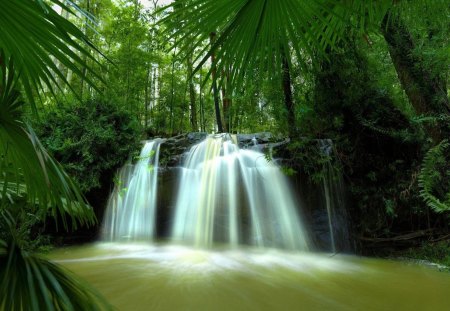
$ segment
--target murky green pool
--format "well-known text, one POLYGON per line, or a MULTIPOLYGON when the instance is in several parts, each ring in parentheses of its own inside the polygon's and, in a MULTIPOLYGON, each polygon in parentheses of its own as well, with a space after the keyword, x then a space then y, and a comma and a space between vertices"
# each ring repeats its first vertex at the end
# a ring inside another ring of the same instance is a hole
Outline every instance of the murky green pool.
POLYGON ((57 250, 50 256, 55 260, 87 280, 102 292, 117 309, 135 311, 146 310, 211 310, 254 311, 275 310, 413 310, 450 311, 450 274, 436 271, 423 267, 388 261, 344 256, 329 256, 325 254, 303 253, 293 253, 271 250, 242 249, 234 251, 206 251, 183 247, 119 244, 97 244, 57 250))

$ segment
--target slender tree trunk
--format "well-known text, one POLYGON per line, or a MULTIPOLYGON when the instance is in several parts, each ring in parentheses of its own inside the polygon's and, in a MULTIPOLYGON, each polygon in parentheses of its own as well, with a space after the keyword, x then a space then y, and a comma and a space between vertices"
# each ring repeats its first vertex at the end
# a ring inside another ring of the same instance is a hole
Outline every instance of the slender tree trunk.
POLYGON ((239 128, 241 112, 240 110, 242 110, 242 105, 235 105, 233 110, 236 112, 234 112, 233 125, 233 129, 236 133, 236 129, 238 129, 239 128))
POLYGON ((295 111, 294 106, 293 96, 291 84, 291 79, 289 65, 286 53, 283 48, 282 51, 282 85, 284 96, 284 101, 285 107, 287 111, 287 119, 289 135, 293 137, 296 133, 295 111))
POLYGON ((175 61, 175 53, 172 58, 171 77, 171 87, 170 110, 170 131, 172 135, 174 132, 174 81, 175 61))
MULTIPOLYGON (((168 133, 167 130, 166 118, 165 117, 161 123, 161 119, 158 120, 160 120, 158 124, 157 131, 159 133, 167 134, 168 133)), ((161 116, 164 109, 164 114, 166 111, 166 105, 163 105, 158 101, 157 105, 158 109, 158 116, 161 116)), ((154 87, 156 87, 158 93, 158 97, 160 93, 161 95, 162 87, 162 81, 158 81, 158 85, 154 87)), ((164 75, 163 74, 160 70, 159 73, 158 77, 162 77, 164 75)))
POLYGON ((205 118, 205 114, 204 99, 202 95, 202 85, 203 81, 202 80, 202 76, 201 69, 199 70, 200 78, 199 84, 200 86, 199 98, 200 110, 200 121, 201 131, 204 132, 206 131, 205 118))
POLYGON ((222 127, 223 125, 223 130, 224 132, 228 132, 229 131, 228 126, 228 117, 227 104, 228 106, 227 99, 227 90, 225 86, 223 86, 221 87, 222 99, 222 104, 223 120, 222 127))
MULTIPOLYGON (((127 58, 127 63, 126 68, 127 66, 126 75, 126 85, 125 100, 125 104, 128 105, 129 103, 129 107, 130 111, 133 111, 133 109, 131 106, 131 102, 129 101, 130 85, 130 72, 132 69, 130 63, 129 58, 127 58)), ((131 43, 129 38, 128 41, 128 51, 130 51, 131 47, 130 48, 131 43)))
MULTIPOLYGON (((224 131, 221 118, 218 88, 216 80, 215 55, 213 52, 211 55, 211 65, 213 66, 211 71, 212 81, 212 85, 214 101, 215 113, 218 130, 219 133, 223 133, 224 131)), ((215 33, 211 33, 210 36, 210 41, 212 47, 212 45, 215 37, 215 33)))
POLYGON ((186 106, 190 105, 187 103, 186 97, 189 85, 189 81, 186 81, 186 85, 183 94, 183 98, 181 106, 181 110, 180 123, 178 131, 178 133, 182 133, 183 131, 184 122, 185 112, 188 111, 189 107, 186 106))
POLYGON ((226 132, 231 132, 231 120, 230 109, 232 104, 231 91, 231 84, 229 80, 229 69, 224 73, 225 77, 225 86, 222 87, 223 107, 222 105, 224 122, 223 124, 224 130, 226 132))
POLYGON ((159 85, 158 80, 158 74, 157 76, 158 71, 158 67, 154 67, 156 68, 153 68, 152 88, 152 93, 151 91, 152 96, 151 111, 151 115, 152 119, 154 117, 153 113, 155 108, 158 104, 158 97, 159 92, 158 85, 159 85))
POLYGON ((197 132, 198 130, 197 117, 196 96, 193 80, 192 74, 193 72, 193 66, 191 56, 189 56, 187 60, 187 74, 189 82, 189 87, 190 109, 190 118, 191 128, 193 132, 197 132))
MULTIPOLYGON (((382 33, 388 45, 390 54, 398 76, 403 88, 416 112, 425 115, 450 115, 450 109, 449 100, 447 95, 446 82, 437 75, 432 74, 427 68, 420 57, 414 52, 415 45, 412 37, 405 25, 398 14, 393 12, 388 12, 385 16, 382 22, 382 33)), ((426 129, 433 140, 436 143, 449 136, 448 128, 444 123, 439 126, 426 125, 426 129)))
POLYGON ((149 64, 147 70, 146 75, 146 79, 144 89, 144 129, 146 130, 148 127, 148 112, 150 104, 150 94, 149 90, 151 87, 151 67, 149 64))

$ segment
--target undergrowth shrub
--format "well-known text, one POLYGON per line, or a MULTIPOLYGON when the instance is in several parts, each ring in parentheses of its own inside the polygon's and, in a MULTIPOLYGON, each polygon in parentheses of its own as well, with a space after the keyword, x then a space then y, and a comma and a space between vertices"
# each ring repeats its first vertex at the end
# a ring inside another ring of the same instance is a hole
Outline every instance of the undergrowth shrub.
POLYGON ((108 195, 115 171, 126 162, 129 157, 139 149, 139 142, 141 138, 141 128, 136 115, 111 102, 98 99, 92 99, 85 102, 74 101, 57 105, 47 110, 36 124, 36 130, 47 150, 62 164, 64 168, 77 182, 90 203, 97 209, 102 208, 108 195))

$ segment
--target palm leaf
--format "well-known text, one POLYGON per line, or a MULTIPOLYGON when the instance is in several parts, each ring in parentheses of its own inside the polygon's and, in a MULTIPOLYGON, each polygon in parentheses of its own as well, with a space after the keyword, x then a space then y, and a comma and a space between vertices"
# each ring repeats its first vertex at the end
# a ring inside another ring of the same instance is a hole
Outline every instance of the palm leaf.
POLYGON ((35 311, 42 310, 55 311, 100 310, 112 310, 111 306, 92 288, 73 274, 59 266, 43 258, 26 252, 22 250, 14 244, 8 247, 6 255, 0 252, 0 310, 7 310, 16 311, 27 310, 35 311))
MULTIPOLYGON (((95 84, 91 79, 84 77, 81 67, 84 67, 94 77, 102 81, 102 79, 91 67, 87 65, 85 59, 89 59, 98 64, 98 61, 94 58, 86 47, 98 52, 79 28, 53 10, 50 5, 42 0, 9 0, 0 2, 0 48, 2 55, 0 62, 9 62, 10 59, 14 59, 15 69, 20 75, 19 80, 28 99, 32 104, 33 110, 37 111, 34 102, 34 96, 47 88, 50 92, 54 93, 54 88, 61 88, 57 81, 62 81, 63 85, 71 87, 65 76, 54 62, 55 58, 65 67, 83 79, 89 84, 95 88, 95 84)), ((58 0, 50 0, 54 5, 58 5, 73 14, 71 9, 58 0)))
POLYGON ((304 69, 308 67, 312 58, 319 56, 325 57, 327 49, 335 47, 339 41, 347 37, 346 30, 350 27, 364 33, 379 26, 381 19, 392 4, 390 0, 371 1, 291 0, 179 0, 163 9, 170 13, 160 22, 169 25, 167 32, 176 43, 174 47, 179 50, 179 57, 184 58, 191 54, 196 54, 197 70, 206 63, 212 54, 216 54, 216 64, 211 64, 220 72, 232 67, 230 79, 239 86, 247 74, 253 80, 252 71, 264 72, 271 76, 281 75, 283 57, 287 59, 291 68, 294 61, 304 69), (211 32, 217 33, 217 38, 211 46, 207 43, 211 32), (201 53, 194 53, 199 49, 201 53))
POLYGON ((55 217, 61 214, 64 227, 67 227, 66 216, 70 215, 72 219, 72 225, 76 226, 77 222, 84 224, 91 224, 95 222, 95 218, 92 209, 87 205, 79 190, 72 180, 66 174, 58 163, 50 157, 43 147, 30 126, 20 120, 24 103, 16 90, 18 81, 14 73, 16 72, 13 61, 11 58, 8 64, 4 63, 0 67, 3 88, 0 89, 0 185, 2 186, 0 200, 12 200, 11 191, 17 196, 22 196, 25 192, 30 203, 39 205, 42 209, 47 210, 55 217))

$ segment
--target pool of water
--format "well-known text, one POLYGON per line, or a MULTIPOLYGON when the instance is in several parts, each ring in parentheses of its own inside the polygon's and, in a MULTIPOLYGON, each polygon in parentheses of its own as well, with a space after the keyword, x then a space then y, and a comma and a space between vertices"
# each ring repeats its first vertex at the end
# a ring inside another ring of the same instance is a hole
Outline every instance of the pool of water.
POLYGON ((433 270, 429 268, 397 262, 348 256, 308 253, 301 253, 243 248, 236 250, 203 250, 180 246, 109 243, 59 249, 51 253, 51 258, 90 282, 119 310, 163 310, 167 311, 186 310, 230 310, 234 311, 295 310, 414 310, 450 311, 450 274, 433 270))

